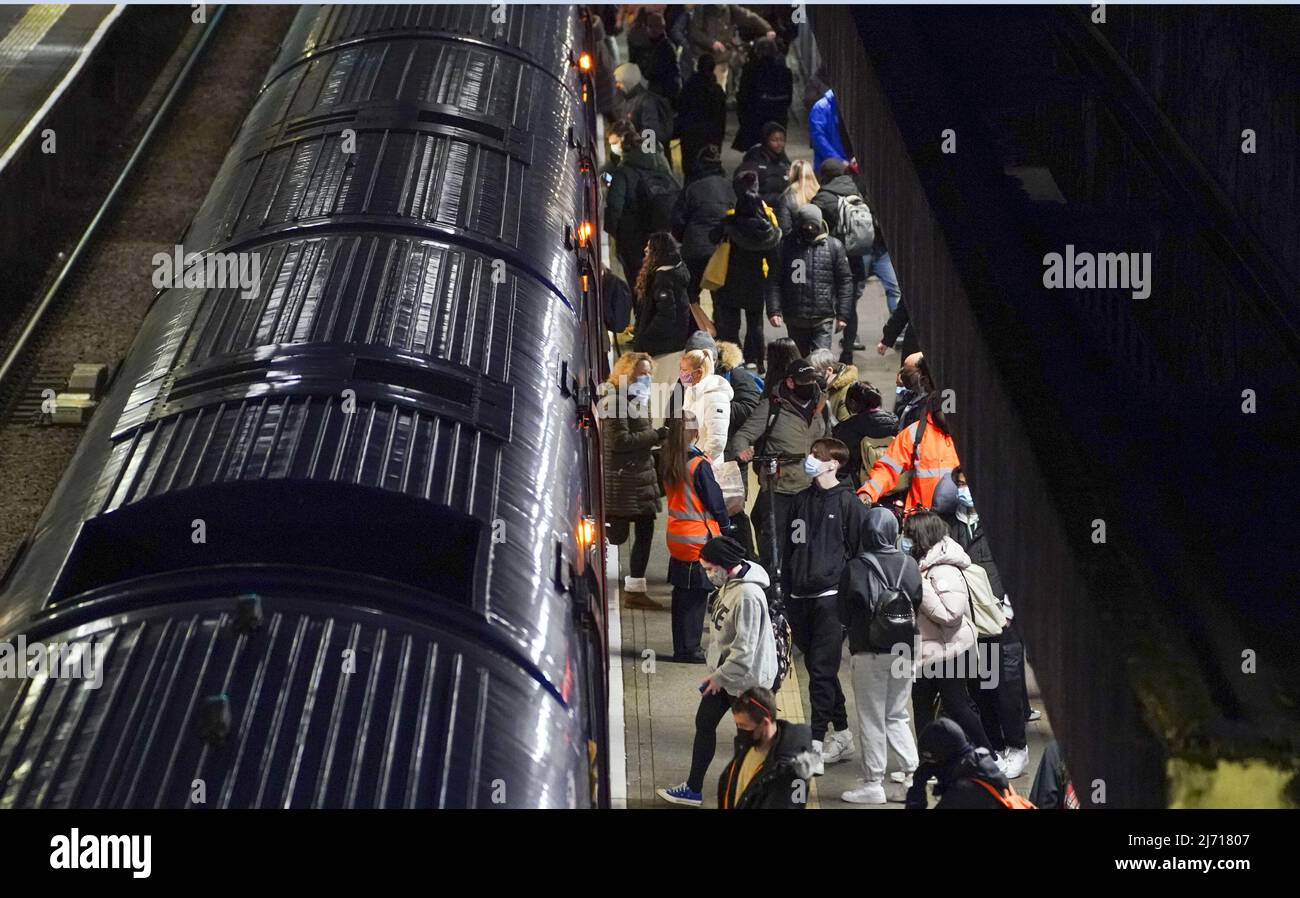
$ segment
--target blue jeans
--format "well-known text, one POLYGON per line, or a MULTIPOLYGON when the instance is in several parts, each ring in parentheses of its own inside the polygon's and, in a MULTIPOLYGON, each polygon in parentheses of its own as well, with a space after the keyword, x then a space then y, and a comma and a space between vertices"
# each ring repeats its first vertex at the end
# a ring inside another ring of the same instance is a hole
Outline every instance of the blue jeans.
POLYGON ((874 275, 878 277, 886 294, 888 308, 891 313, 896 309, 901 297, 901 293, 897 277, 887 250, 877 255, 868 255, 864 257, 867 276, 874 275))

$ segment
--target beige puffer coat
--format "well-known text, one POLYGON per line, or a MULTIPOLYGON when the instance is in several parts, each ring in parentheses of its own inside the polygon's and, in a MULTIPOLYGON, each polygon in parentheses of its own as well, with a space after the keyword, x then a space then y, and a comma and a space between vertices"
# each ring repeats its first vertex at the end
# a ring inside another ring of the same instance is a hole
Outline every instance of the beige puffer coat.
POLYGON ((918 628, 921 641, 921 661, 951 660, 971 649, 977 642, 977 631, 971 618, 970 597, 963 573, 971 564, 970 558, 957 542, 945 535, 943 541, 932 547, 919 564, 922 577, 922 598, 918 618, 918 628))

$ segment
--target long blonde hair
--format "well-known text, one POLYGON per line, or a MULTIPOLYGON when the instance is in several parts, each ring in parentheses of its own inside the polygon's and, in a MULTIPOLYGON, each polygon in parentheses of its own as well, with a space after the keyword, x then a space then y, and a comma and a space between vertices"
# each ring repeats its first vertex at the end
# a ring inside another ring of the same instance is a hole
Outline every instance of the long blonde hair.
POLYGON ((798 159, 791 166, 788 177, 788 186, 783 194, 794 201, 793 205, 797 208, 812 202, 812 198, 820 189, 820 185, 813 169, 811 162, 803 159, 798 159))

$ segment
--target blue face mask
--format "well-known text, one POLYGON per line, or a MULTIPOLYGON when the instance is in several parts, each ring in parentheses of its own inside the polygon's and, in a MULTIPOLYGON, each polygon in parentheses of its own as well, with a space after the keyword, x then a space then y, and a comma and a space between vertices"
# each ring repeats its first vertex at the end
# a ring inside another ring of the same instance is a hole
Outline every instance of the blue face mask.
POLYGON ((651 375, 640 375, 635 380, 636 383, 644 387, 649 387, 652 381, 651 375))
POLYGON ((810 454, 804 459, 804 470, 807 475, 811 477, 815 477, 821 474, 825 463, 810 454))
POLYGON ((968 486, 963 486, 958 488, 957 493, 957 501, 964 507, 969 509, 974 507, 973 497, 968 486))

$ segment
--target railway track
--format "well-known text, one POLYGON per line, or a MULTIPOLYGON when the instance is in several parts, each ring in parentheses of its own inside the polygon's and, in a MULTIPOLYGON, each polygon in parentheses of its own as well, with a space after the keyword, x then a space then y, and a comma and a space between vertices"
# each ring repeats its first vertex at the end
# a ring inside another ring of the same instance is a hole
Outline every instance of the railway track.
POLYGON ((135 138, 87 229, 71 240, 57 269, 0 341, 0 478, 0 572, 7 568, 40 514, 81 439, 82 427, 48 426, 47 398, 63 389, 75 363, 105 363, 111 376, 117 361, 125 354, 156 292, 150 281, 152 254, 173 245, 200 204, 231 139, 260 86, 260 75, 270 63, 294 10, 287 7, 224 7, 210 9, 207 22, 188 34, 132 121, 123 126, 135 138))

